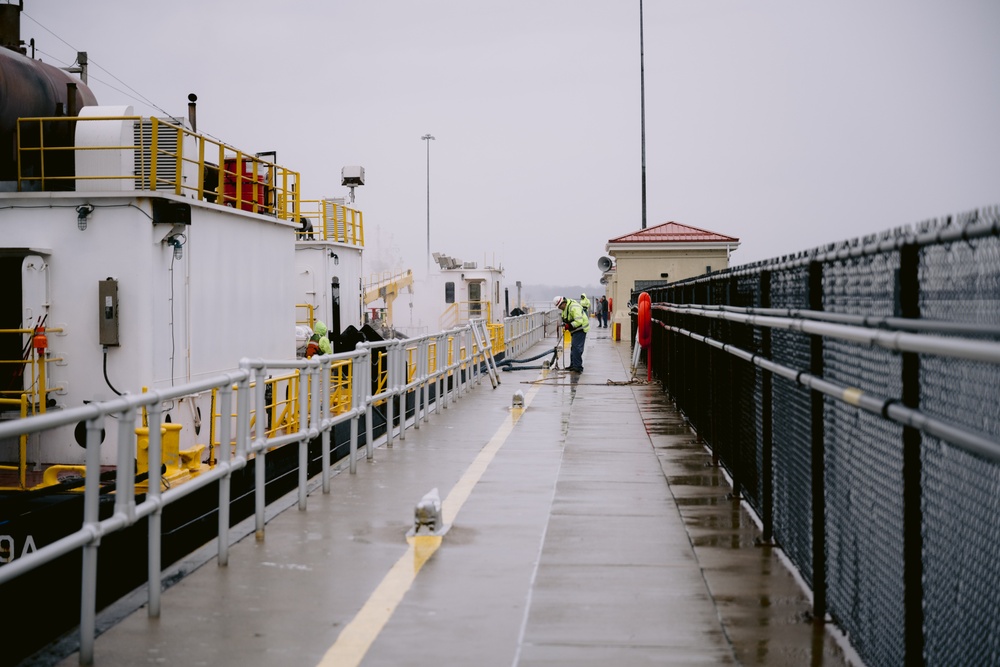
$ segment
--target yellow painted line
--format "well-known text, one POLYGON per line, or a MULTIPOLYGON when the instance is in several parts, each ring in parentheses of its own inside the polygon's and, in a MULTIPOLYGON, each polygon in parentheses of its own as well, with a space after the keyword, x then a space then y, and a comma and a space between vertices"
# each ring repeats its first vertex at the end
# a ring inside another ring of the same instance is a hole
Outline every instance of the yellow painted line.
MULTIPOLYGON (((434 554, 441 544, 442 536, 417 536, 408 538, 409 548, 390 570, 354 618, 341 632, 336 641, 328 650, 317 667, 355 667, 359 665, 411 586, 424 563, 434 554)), ((442 519, 446 526, 451 524, 523 413, 524 409, 512 409, 507 418, 470 465, 442 503, 442 519)), ((528 406, 542 385, 532 385, 524 399, 524 408, 528 406)))

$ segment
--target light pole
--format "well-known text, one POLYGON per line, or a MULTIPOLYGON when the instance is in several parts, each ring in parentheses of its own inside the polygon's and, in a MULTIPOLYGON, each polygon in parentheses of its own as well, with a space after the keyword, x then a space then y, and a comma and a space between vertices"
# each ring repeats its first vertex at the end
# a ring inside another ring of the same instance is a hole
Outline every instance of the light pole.
POLYGON ((647 226, 646 207, 647 203, 646 190, 646 165, 645 142, 645 107, 644 84, 644 62, 643 39, 643 5, 642 0, 639 3, 640 25, 640 95, 641 117, 641 187, 642 207, 641 228, 645 230, 647 226))
POLYGON ((429 167, 429 140, 435 140, 435 137, 428 133, 422 136, 421 139, 425 141, 427 148, 426 152, 427 156, 427 254, 426 258, 427 264, 427 273, 429 277, 429 267, 431 254, 430 245, 430 190, 429 167))

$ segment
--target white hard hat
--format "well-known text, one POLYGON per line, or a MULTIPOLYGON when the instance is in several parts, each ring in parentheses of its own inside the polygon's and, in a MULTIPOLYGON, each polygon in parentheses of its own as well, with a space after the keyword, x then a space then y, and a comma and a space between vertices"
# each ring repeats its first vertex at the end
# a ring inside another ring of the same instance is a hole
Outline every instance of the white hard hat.
POLYGON ((561 296, 555 296, 553 299, 553 306, 555 307, 559 307, 565 298, 561 296))

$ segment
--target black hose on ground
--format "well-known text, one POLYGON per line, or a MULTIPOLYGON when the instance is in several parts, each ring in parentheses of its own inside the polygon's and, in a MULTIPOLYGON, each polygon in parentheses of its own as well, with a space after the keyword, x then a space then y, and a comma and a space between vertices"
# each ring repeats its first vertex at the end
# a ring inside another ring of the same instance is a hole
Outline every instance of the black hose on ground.
POLYGON ((540 366, 536 365, 530 366, 522 366, 514 367, 514 364, 521 364, 536 360, 552 354, 554 361, 557 356, 559 351, 559 345, 556 345, 552 350, 544 352, 536 356, 524 359, 505 359, 497 363, 497 368, 504 371, 527 370, 537 370, 551 367, 552 366, 540 366))

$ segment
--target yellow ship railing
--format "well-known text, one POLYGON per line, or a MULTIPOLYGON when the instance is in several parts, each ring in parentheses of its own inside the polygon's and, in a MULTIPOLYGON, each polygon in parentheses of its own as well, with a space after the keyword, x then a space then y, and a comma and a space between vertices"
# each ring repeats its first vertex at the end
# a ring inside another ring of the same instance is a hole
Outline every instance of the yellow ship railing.
POLYGON ((362 213, 337 201, 324 199, 320 200, 301 200, 299 218, 300 227, 296 232, 297 239, 302 241, 315 240, 333 241, 358 246, 364 246, 364 230, 362 213))
MULTIPOLYGON (((418 339, 390 340, 364 346, 370 354, 362 359, 338 358, 330 361, 324 392, 328 404, 324 414, 331 418, 337 418, 356 410, 358 403, 368 397, 372 406, 384 406, 403 393, 417 389, 432 381, 440 383, 438 396, 446 394, 446 386, 459 386, 478 373, 486 353, 476 345, 467 326, 418 339), (356 395, 357 362, 365 364, 364 376, 369 384, 361 396, 356 395)), ((42 347, 42 354, 33 344, 40 328, 0 330, 0 335, 17 336, 16 347, 25 351, 20 359, 0 359, 0 368, 13 366, 16 370, 6 377, 24 378, 20 388, 0 391, 0 411, 17 421, 46 412, 49 395, 58 390, 49 383, 47 366, 61 360, 42 347)), ((266 397, 261 408, 250 409, 250 429, 264 438, 273 439, 302 431, 300 395, 303 371, 295 368, 263 379, 266 397)), ((210 422, 207 444, 197 446, 208 449, 208 464, 219 462, 224 432, 235 433, 232 422, 235 411, 223 412, 219 399, 220 387, 211 391, 210 422)), ((527 318, 515 318, 506 324, 486 325, 492 355, 505 352, 505 328, 510 326, 519 351, 534 342, 528 337, 527 318)), ((15 489, 36 488, 27 482, 26 435, 20 434, 17 461, 0 465, 0 471, 16 472, 18 480, 15 489)), ((305 395, 311 397, 317 388, 308 377, 305 395)), ((144 408, 140 420, 141 428, 149 428, 149 417, 144 408)), ((55 474, 44 477, 41 487, 58 482, 55 474)), ((227 449, 231 455, 236 445, 236 438, 230 438, 227 449)), ((312 309, 302 304, 303 309, 312 316, 312 309)), ((59 333, 63 329, 51 328, 48 333, 59 333)), ((255 381, 250 384, 251 391, 257 391, 255 381)))
POLYGON ((311 330, 314 326, 315 320, 315 307, 311 304, 302 303, 304 304, 296 304, 297 317, 296 318, 296 324, 299 325, 308 326, 311 330))
POLYGON ((18 190, 75 190, 82 181, 108 181, 110 191, 137 191, 166 192, 297 222, 302 218, 300 199, 301 186, 299 173, 265 159, 265 154, 251 154, 161 118, 136 116, 108 116, 104 117, 58 117, 20 118, 17 122, 17 170, 18 190), (134 124, 136 141, 130 144, 76 147, 67 137, 73 137, 80 123, 128 121, 134 124), (77 174, 73 165, 77 151, 106 151, 127 157, 131 152, 135 168, 111 173, 77 174))
POLYGON ((439 322, 440 327, 445 330, 464 325, 475 319, 484 319, 488 322, 492 322, 492 304, 488 301, 460 301, 448 305, 440 317, 439 322))
MULTIPOLYGON (((303 381, 301 371, 289 373, 265 379, 264 430, 265 437, 270 438, 300 431, 299 383, 303 381)), ((343 415, 351 409, 352 398, 353 363, 350 359, 331 362, 329 373, 329 397, 328 414, 334 416, 343 415)), ((218 396, 220 390, 214 389, 211 398, 211 419, 209 433, 209 465, 219 462, 217 450, 221 445, 220 437, 222 420, 227 418, 231 420, 236 418, 235 412, 225 415, 221 414, 218 396)), ((251 409, 250 429, 257 433, 258 415, 255 409, 251 409)), ((311 396, 314 389, 311 379, 307 378, 307 395, 311 396)), ((235 453, 236 441, 231 439, 230 450, 235 453)), ((251 381, 250 390, 254 390, 257 384, 251 381)), ((238 387, 234 385, 231 390, 237 391, 238 387)))

